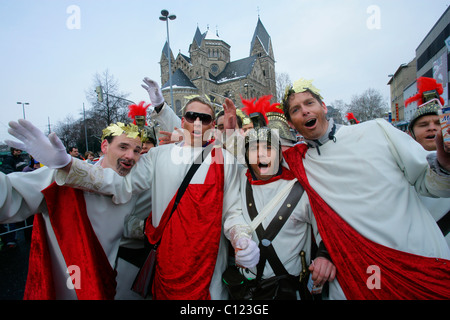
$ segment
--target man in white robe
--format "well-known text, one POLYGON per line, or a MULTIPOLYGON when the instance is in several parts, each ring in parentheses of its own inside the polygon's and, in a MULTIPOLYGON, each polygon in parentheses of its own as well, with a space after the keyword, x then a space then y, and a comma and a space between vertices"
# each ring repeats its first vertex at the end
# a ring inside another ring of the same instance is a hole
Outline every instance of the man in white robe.
MULTIPOLYGON (((36 213, 42 213, 44 236, 47 240, 51 263, 51 275, 53 279, 54 299, 77 299, 77 285, 84 287, 89 280, 86 275, 69 272, 71 269, 67 262, 68 257, 63 255, 52 224, 48 211, 48 204, 41 191, 52 185, 57 171, 44 167, 28 174, 17 173, 6 175, 0 173, 0 188, 2 192, 0 198, 0 221, 8 222, 21 221, 36 213), (71 277, 75 278, 79 276, 80 283, 71 284, 71 277)), ((150 195, 144 193, 139 196, 133 196, 130 202, 119 205, 112 204, 110 197, 88 192, 83 192, 87 215, 97 238, 112 269, 115 267, 119 243, 123 233, 125 218, 132 213, 140 214, 137 210, 141 210, 148 215, 150 211, 150 195)), ((122 175, 127 175, 139 158, 142 144, 139 137, 128 137, 125 133, 115 137, 110 137, 109 141, 105 139, 102 144, 102 149, 104 156, 94 167, 112 168, 112 171, 122 175)), ((34 298, 40 299, 49 297, 40 296, 38 292, 32 292, 34 298)), ((57 215, 63 217, 65 213, 62 209, 57 215)), ((38 282, 33 290, 41 289, 38 282)), ((29 270, 33 271, 34 266, 30 265, 29 270)), ((67 203, 67 207, 71 206, 71 203, 67 203)), ((64 230, 57 230, 57 232, 64 232, 64 230)), ((136 126, 136 135, 139 133, 136 126)))
POLYGON ((446 288, 450 287, 448 264, 450 250, 435 221, 419 198, 418 194, 434 197, 450 197, 450 154, 444 152, 441 140, 436 157, 427 162, 427 152, 410 137, 383 120, 369 121, 351 126, 338 126, 326 118, 327 109, 318 91, 309 80, 300 79, 287 89, 283 104, 287 119, 305 139, 309 146, 298 145, 285 152, 284 156, 290 167, 302 181, 311 201, 313 196, 316 205, 312 207, 317 220, 329 218, 339 222, 319 226, 319 231, 337 269, 337 281, 330 282, 330 299, 340 299, 409 298, 440 297, 450 298, 446 288), (388 279, 394 271, 408 276, 407 280, 396 285, 388 279), (377 272, 381 279, 381 284, 376 281, 373 287, 370 283, 371 272, 377 272), (398 258, 408 266, 403 268, 398 264, 383 257, 398 258), (374 257, 378 263, 391 264, 388 268, 368 263, 374 257), (343 242, 347 237, 337 227, 352 233, 347 243, 343 242), (377 256, 365 251, 372 247, 377 249, 377 256), (411 265, 420 260, 427 261, 421 265, 411 265), (346 270, 358 270, 349 275, 346 270), (405 289, 410 284, 414 289, 405 289), (343 281, 343 277, 352 283, 343 281))
MULTIPOLYGON (((60 185, 64 184, 94 191, 103 194, 113 195, 112 199, 115 204, 127 203, 134 195, 151 189, 152 203, 152 225, 157 228, 164 213, 169 207, 183 179, 194 160, 203 150, 202 143, 207 142, 208 134, 214 126, 214 114, 209 103, 198 98, 195 98, 186 105, 182 126, 185 131, 184 142, 151 149, 149 153, 142 156, 139 162, 128 176, 124 178, 117 176, 112 170, 104 170, 97 166, 86 166, 80 161, 68 162, 64 160, 58 161, 58 166, 66 169, 58 171, 57 181, 60 185)), ((235 245, 240 241, 242 250, 236 253, 236 260, 243 265, 253 266, 259 258, 259 250, 248 234, 241 232, 240 226, 246 225, 242 215, 239 198, 239 186, 238 167, 233 157, 223 149, 213 148, 192 179, 189 187, 196 193, 201 193, 201 188, 213 185, 223 191, 223 202, 216 201, 215 206, 220 205, 220 224, 223 224, 223 232, 219 229, 217 233, 199 233, 197 229, 189 232, 190 220, 184 223, 186 236, 202 236, 209 241, 217 241, 217 252, 213 253, 216 258, 212 265, 211 277, 205 277, 210 292, 198 292, 199 298, 223 299, 227 297, 221 278, 227 264, 227 248, 224 234, 235 245), (207 174, 217 166, 222 169, 223 179, 222 185, 212 183, 216 175, 211 176, 207 174), (222 163, 216 160, 222 158, 222 163)), ((55 137, 39 142, 39 148, 34 148, 37 143, 27 144, 27 139, 22 139, 29 123, 19 120, 19 123, 10 123, 10 133, 25 143, 25 148, 38 159, 50 157, 58 159, 60 155, 55 137), (39 151, 46 148, 45 153, 39 151)), ((205 279, 189 284, 173 279, 163 278, 166 269, 161 268, 158 280, 171 281, 171 286, 191 286, 187 289, 176 289, 172 292, 166 290, 169 286, 159 286, 165 292, 159 292, 162 298, 178 298, 191 299, 196 292, 190 292, 189 288, 194 287, 205 279)), ((210 260, 210 256, 202 256, 203 249, 194 256, 197 263, 210 260)), ((199 207, 208 200, 209 192, 200 197, 199 207)), ((209 243, 202 243, 200 239, 196 239, 197 245, 209 250, 209 243)), ((165 250, 160 250, 164 244, 161 243, 158 260, 161 264, 161 256, 165 250)), ((168 254, 176 264, 180 257, 168 254)), ((182 201, 196 199, 185 195, 182 201)), ((170 224, 181 223, 172 217, 170 224)), ((199 272, 195 268, 189 272, 199 272)), ((184 210, 180 203, 179 210, 184 210)), ((199 219, 199 226, 203 225, 199 219)), ((183 279, 187 278, 187 273, 183 279)))

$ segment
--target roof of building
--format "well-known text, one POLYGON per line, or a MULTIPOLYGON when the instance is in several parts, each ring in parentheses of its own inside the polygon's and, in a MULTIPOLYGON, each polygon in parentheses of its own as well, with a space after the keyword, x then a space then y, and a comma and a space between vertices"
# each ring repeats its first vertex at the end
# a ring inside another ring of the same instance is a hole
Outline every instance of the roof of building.
POLYGON ((208 29, 206 33, 204 35, 204 39, 213 40, 224 41, 219 37, 217 31, 216 33, 208 29))
POLYGON ((263 47, 267 54, 269 54, 269 51, 271 39, 270 36, 259 18, 258 19, 257 25, 251 42, 250 51, 250 55, 258 38, 263 47))
MULTIPOLYGON (((167 41, 166 40, 164 47, 163 46, 162 52, 167 59, 169 58, 168 55, 168 49, 169 45, 167 41)), ((170 50, 171 55, 173 55, 173 53, 171 49, 170 50)))
POLYGON ((252 71, 257 58, 257 56, 252 56, 238 60, 228 63, 224 69, 220 74, 215 77, 210 74, 210 78, 218 83, 234 80, 248 76, 252 71))
POLYGON ((185 55, 180 52, 179 54, 190 64, 191 64, 191 58, 185 55))
MULTIPOLYGON (((173 73, 172 78, 172 87, 181 87, 197 89, 197 88, 190 80, 186 75, 181 69, 178 69, 173 73)), ((162 89, 169 88, 170 86, 170 81, 169 79, 162 87, 162 89)))
POLYGON ((206 34, 207 33, 202 34, 200 31, 199 27, 197 26, 196 32, 194 36, 194 39, 197 44, 198 47, 200 47, 203 40, 206 34))

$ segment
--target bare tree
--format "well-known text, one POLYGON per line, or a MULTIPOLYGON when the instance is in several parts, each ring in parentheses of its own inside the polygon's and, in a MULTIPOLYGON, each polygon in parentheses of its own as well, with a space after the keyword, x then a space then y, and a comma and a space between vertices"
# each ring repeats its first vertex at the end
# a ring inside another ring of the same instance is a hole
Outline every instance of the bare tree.
POLYGON ((385 112, 388 111, 388 105, 386 100, 376 89, 369 88, 360 95, 355 95, 352 99, 348 106, 347 112, 352 112, 358 120, 362 122, 373 119, 380 118, 384 117, 385 112))
POLYGON ((276 86, 277 96, 276 98, 278 102, 281 102, 284 96, 286 87, 292 85, 292 83, 288 74, 286 73, 276 73, 276 86))
POLYGON ((54 130, 60 138, 66 147, 72 146, 76 146, 79 150, 81 154, 88 150, 96 152, 100 150, 102 130, 112 123, 118 122, 122 122, 126 123, 130 121, 128 117, 128 107, 132 102, 126 99, 127 94, 121 93, 119 89, 118 81, 107 70, 100 74, 94 74, 92 87, 86 90, 86 98, 92 107, 86 109, 85 116, 82 112, 76 120, 72 115, 68 116, 62 121, 57 123, 54 130), (103 102, 97 100, 96 86, 101 86, 103 94, 103 102))
POLYGON ((71 114, 62 121, 59 121, 56 125, 54 129, 54 131, 67 149, 70 146, 76 146, 79 133, 79 131, 77 128, 76 121, 71 114))
POLYGON ((327 105, 328 112, 327 115, 328 118, 333 118, 333 119, 337 124, 341 124, 345 123, 344 115, 346 114, 347 106, 344 102, 343 100, 335 100, 329 105, 327 105))
POLYGON ((92 106, 92 108, 86 112, 89 118, 95 118, 97 121, 97 126, 105 127, 112 123, 119 122, 126 122, 129 120, 127 116, 128 112, 128 106, 133 103, 125 98, 129 95, 119 92, 119 85, 117 80, 106 69, 102 74, 96 73, 93 78, 93 85, 86 92, 86 97, 88 101, 92 106), (103 97, 103 101, 98 101, 98 97, 96 91, 96 87, 101 87, 103 97))

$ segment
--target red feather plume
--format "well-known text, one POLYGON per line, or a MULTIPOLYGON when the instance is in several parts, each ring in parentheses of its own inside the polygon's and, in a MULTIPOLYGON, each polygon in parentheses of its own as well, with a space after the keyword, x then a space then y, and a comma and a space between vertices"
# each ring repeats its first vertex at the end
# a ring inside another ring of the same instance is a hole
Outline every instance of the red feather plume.
MULTIPOLYGON (((266 112, 270 112, 269 109, 276 105, 280 105, 279 103, 277 104, 276 103, 272 105, 270 104, 270 100, 272 97, 272 95, 265 95, 256 100, 256 98, 253 98, 250 100, 243 99, 241 95, 241 100, 244 105, 242 109, 242 111, 248 115, 248 116, 253 113, 261 113, 264 117, 266 123, 268 123, 269 122, 267 116, 266 117, 266 112)), ((272 111, 275 112, 280 112, 278 111, 272 111)))
POLYGON ((443 88, 442 84, 438 83, 437 83, 436 79, 424 77, 421 77, 417 79, 417 83, 418 93, 415 95, 405 100, 405 108, 411 103, 417 101, 418 101, 419 106, 423 104, 423 93, 429 91, 434 90, 438 91, 439 99, 442 105, 444 105, 444 99, 439 95, 443 94, 443 88))
POLYGON ((284 114, 283 110, 280 103, 272 103, 274 104, 269 104, 265 107, 264 112, 267 113, 271 112, 275 113, 279 113, 284 114))
MULTIPOLYGON (((133 122, 136 126, 136 122, 135 117, 138 116, 145 116, 146 118, 148 108, 151 104, 150 103, 145 106, 145 102, 143 101, 142 101, 138 104, 129 105, 129 110, 128 117, 132 119, 133 119, 134 122, 133 122)), ((144 124, 147 125, 147 122, 144 124)))
POLYGON ((347 114, 346 116, 348 121, 353 120, 358 124, 359 122, 356 117, 355 117, 353 113, 347 113, 347 114))

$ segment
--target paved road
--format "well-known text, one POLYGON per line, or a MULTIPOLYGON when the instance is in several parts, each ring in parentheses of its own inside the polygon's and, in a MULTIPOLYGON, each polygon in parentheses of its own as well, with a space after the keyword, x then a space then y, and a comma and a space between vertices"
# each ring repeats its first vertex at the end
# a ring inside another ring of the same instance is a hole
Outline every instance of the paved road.
POLYGON ((28 268, 29 249, 30 245, 29 241, 25 241, 23 230, 17 231, 17 247, 13 249, 6 249, 4 246, 0 253, 0 300, 22 300, 25 286, 28 268))

